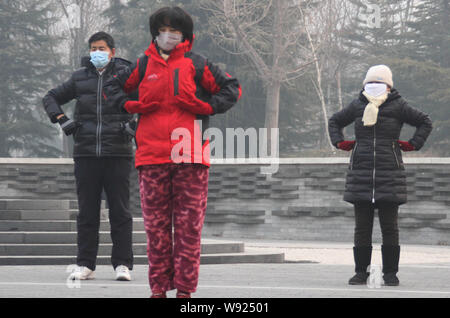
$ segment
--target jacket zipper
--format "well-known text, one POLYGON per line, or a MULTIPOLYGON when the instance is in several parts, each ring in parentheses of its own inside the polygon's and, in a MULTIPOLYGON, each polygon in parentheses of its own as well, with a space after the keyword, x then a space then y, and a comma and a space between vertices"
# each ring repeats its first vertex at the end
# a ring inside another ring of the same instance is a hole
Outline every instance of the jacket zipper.
POLYGON ((373 175, 373 188, 372 199, 372 203, 375 203, 375 186, 376 168, 376 125, 374 125, 374 158, 373 175))
POLYGON ((353 170, 354 160, 354 158, 357 148, 358 145, 356 141, 355 146, 355 147, 352 153, 351 160, 351 170, 353 170))
POLYGON ((99 77, 98 85, 97 102, 97 138, 96 151, 97 157, 101 157, 101 140, 102 120, 102 89, 103 75, 100 74, 99 77))
POLYGON ((396 160, 398 170, 399 168, 400 170, 400 165, 397 154, 396 155, 395 146, 395 142, 393 142, 392 145, 393 152, 396 160))
POLYGON ((178 68, 174 70, 174 96, 178 96, 179 94, 179 70, 178 68))

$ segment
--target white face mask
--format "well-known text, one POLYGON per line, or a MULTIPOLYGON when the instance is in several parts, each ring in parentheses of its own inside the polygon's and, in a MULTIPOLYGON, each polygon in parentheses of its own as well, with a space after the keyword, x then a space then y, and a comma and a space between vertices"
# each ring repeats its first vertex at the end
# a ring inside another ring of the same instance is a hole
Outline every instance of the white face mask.
POLYGON ((162 50, 169 51, 173 50, 182 40, 182 35, 169 32, 160 32, 160 33, 156 38, 156 39, 158 45, 162 50))
POLYGON ((366 84, 364 89, 368 95, 375 97, 381 96, 387 92, 387 84, 381 83, 369 83, 367 84, 366 84))

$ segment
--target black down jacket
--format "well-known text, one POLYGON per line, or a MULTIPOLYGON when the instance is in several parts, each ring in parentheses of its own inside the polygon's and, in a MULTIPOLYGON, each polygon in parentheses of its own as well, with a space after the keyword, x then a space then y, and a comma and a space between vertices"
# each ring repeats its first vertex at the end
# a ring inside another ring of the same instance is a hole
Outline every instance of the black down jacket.
POLYGON ((133 117, 123 110, 122 106, 127 96, 122 90, 116 90, 113 95, 107 96, 103 89, 106 82, 132 63, 119 58, 113 58, 101 75, 90 61, 90 57, 84 57, 82 61, 82 68, 74 72, 69 80, 57 87, 49 91, 43 99, 43 105, 52 123, 57 123, 57 116, 64 113, 61 106, 75 99, 76 103, 73 119, 81 125, 73 135, 74 141, 73 157, 133 157, 132 138, 123 132, 122 125, 133 117))
POLYGON ((432 123, 428 116, 420 111, 409 106, 395 89, 390 93, 386 102, 380 106, 377 124, 370 127, 365 127, 362 120, 365 108, 369 102, 361 92, 360 97, 352 102, 348 107, 333 115, 329 121, 329 130, 332 143, 337 147, 338 143, 344 141, 343 128, 355 122, 355 130, 356 142, 351 157, 349 169, 347 173, 346 186, 344 196, 344 200, 351 203, 366 201, 375 203, 380 201, 396 203, 400 205, 406 203, 407 199, 406 174, 398 142, 403 124, 406 123, 417 128, 413 138, 409 140, 416 150, 421 149, 432 130, 432 123))

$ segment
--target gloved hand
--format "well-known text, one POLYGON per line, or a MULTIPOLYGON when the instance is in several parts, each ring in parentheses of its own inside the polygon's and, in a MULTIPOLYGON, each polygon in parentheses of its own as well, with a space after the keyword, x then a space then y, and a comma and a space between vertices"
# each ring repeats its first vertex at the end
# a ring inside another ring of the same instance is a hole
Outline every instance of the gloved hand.
POLYGON ((355 142, 356 141, 344 141, 337 144, 338 148, 345 151, 350 151, 354 148, 355 142))
POLYGON ((136 119, 131 120, 131 121, 124 123, 121 124, 122 129, 125 134, 131 136, 131 137, 135 137, 137 127, 137 123, 136 119))
POLYGON ((77 129, 82 125, 68 118, 68 117, 64 115, 58 119, 58 123, 60 124, 61 128, 67 136, 69 136, 75 133, 77 129))
POLYGON ((185 94, 181 93, 175 97, 176 105, 177 106, 190 112, 197 115, 210 115, 214 114, 214 111, 211 105, 199 99, 193 94, 185 94))
POLYGON ((408 142, 402 141, 399 140, 398 143, 402 151, 407 152, 414 151, 415 149, 415 148, 412 144, 408 142))

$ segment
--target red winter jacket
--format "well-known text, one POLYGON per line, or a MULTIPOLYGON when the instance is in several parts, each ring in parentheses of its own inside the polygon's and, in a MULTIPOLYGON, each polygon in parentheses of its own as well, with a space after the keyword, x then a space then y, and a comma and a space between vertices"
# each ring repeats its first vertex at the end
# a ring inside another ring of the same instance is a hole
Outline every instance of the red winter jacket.
POLYGON ((221 70, 200 55, 191 52, 193 42, 186 41, 175 47, 166 63, 159 53, 154 42, 144 54, 148 57, 139 59, 126 76, 120 80, 124 85, 124 90, 129 93, 139 87, 139 102, 131 101, 127 102, 124 107, 130 113, 141 114, 136 134, 136 167, 146 165, 170 163, 199 163, 210 167, 210 156, 209 139, 203 140, 203 133, 209 126, 209 116, 227 111, 238 101, 241 95, 241 89, 237 80, 221 70), (138 64, 147 62, 145 74, 141 80, 143 72, 138 64))

